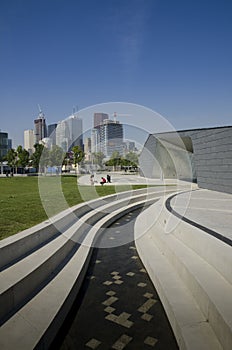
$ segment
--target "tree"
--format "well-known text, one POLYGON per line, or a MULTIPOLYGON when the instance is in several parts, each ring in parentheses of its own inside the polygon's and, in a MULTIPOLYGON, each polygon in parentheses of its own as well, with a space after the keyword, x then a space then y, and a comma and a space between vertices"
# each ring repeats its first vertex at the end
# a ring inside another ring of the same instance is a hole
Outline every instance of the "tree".
POLYGON ((79 165, 83 159, 84 159, 85 155, 83 151, 80 146, 74 146, 73 148, 72 146, 73 158, 75 168, 77 168, 77 164, 79 165))
POLYGON ((21 147, 23 146, 18 146, 16 153, 17 151, 17 166, 20 166, 24 168, 29 164, 29 152, 26 150, 21 147))
MULTIPOLYGON (((43 152, 44 148, 44 145, 40 144, 35 144, 34 147, 35 148, 35 152, 33 153, 31 158, 33 167, 35 167, 37 172, 38 172, 40 163, 41 156, 43 152)), ((44 162, 45 161, 41 162, 44 163, 44 162)))
POLYGON ((121 166, 122 159, 119 152, 118 151, 114 151, 112 154, 111 158, 104 164, 107 166, 113 166, 114 168, 115 171, 117 166, 121 166))
POLYGON ((118 151, 114 151, 111 156, 111 159, 121 159, 120 153, 118 151))
POLYGON ((49 153, 49 165, 53 167, 54 166, 60 166, 62 165, 65 154, 62 148, 57 145, 56 145, 54 146, 53 146, 49 153))
POLYGON ((135 165, 137 166, 138 164, 138 156, 135 152, 129 151, 131 152, 127 153, 125 158, 135 165))
POLYGON ((15 149, 10 149, 7 154, 6 157, 8 163, 8 167, 9 166, 14 169, 15 169, 17 161, 17 151, 16 153, 15 149))
POLYGON ((105 156, 104 155, 102 152, 97 152, 92 154, 94 163, 100 166, 101 168, 103 164, 103 160, 105 156))

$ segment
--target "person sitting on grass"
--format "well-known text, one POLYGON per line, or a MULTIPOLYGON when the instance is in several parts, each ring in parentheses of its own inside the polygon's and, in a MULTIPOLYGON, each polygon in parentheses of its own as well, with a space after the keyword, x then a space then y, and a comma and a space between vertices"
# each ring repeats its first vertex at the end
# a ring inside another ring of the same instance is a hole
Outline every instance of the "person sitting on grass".
POLYGON ((102 186, 106 183, 106 179, 103 177, 101 177, 101 179, 100 183, 102 186))

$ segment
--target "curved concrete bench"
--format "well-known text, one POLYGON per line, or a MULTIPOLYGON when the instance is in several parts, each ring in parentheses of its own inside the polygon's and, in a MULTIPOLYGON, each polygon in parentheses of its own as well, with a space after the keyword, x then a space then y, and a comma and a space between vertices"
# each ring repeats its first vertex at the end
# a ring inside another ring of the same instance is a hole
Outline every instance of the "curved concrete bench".
MULTIPOLYGON (((2 326, 0 332, 0 349, 16 349, 48 348, 63 322, 78 292, 88 265, 91 253, 92 241, 100 231, 101 227, 109 224, 128 211, 144 205, 150 205, 164 193, 155 188, 146 195, 147 190, 143 191, 135 191, 132 196, 128 198, 128 193, 123 193, 120 199, 111 202, 115 195, 111 196, 105 201, 92 201, 90 205, 95 204, 97 209, 83 213, 82 219, 74 222, 70 225, 63 214, 58 216, 58 220, 64 217, 64 222, 68 227, 64 233, 57 236, 43 245, 39 244, 37 249, 30 250, 28 254, 23 258, 13 262, 9 267, 4 269, 1 275, 1 308, 2 326)), ((31 235, 22 235, 24 240, 38 241, 33 227, 31 235)), ((77 206, 82 209, 86 204, 77 206)), ((31 245, 37 246, 34 241, 31 245)), ((18 241, 16 237, 16 247, 18 241)))
POLYGON ((92 200, 86 203, 82 203, 66 210, 39 224, 23 231, 15 235, 0 241, 0 270, 4 269, 8 267, 40 247, 48 243, 62 233, 63 233, 84 215, 93 209, 97 209, 105 203, 119 200, 125 198, 132 198, 137 195, 142 194, 146 195, 146 193, 150 194, 154 192, 161 192, 159 187, 151 187, 149 188, 141 189, 134 191, 127 191, 92 200))
MULTIPOLYGON (((84 215, 78 220, 62 234, 57 237, 17 262, 1 272, 0 283, 1 304, 0 311, 0 317, 1 323, 5 321, 6 317, 10 316, 12 312, 19 308, 41 288, 43 288, 44 284, 49 277, 59 271, 59 266, 70 257, 79 247, 82 242, 82 235, 86 232, 100 219, 106 215, 108 211, 112 212, 131 203, 131 199, 125 198, 101 206, 99 205, 97 210, 93 210, 84 215)), ((146 198, 148 199, 154 196, 154 191, 146 195, 142 194, 134 195, 132 201, 136 202, 146 198)))
POLYGON ((159 201, 143 212, 138 218, 135 225, 135 235, 143 229, 147 233, 135 241, 140 256, 158 292, 164 306, 179 345, 181 349, 218 349, 231 350, 232 346, 232 262, 232 247, 201 230, 173 216, 167 209, 164 202, 159 201), (150 213, 160 212, 155 221, 150 213), (170 221, 175 229, 170 232, 170 221))

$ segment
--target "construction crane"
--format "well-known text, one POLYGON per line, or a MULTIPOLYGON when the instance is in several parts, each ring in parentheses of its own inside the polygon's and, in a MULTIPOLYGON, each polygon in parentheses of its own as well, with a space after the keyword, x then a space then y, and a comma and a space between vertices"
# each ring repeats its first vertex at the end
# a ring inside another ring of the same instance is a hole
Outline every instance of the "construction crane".
POLYGON ((39 114, 39 118, 43 118, 42 119, 44 118, 44 114, 39 104, 38 103, 39 114))
POLYGON ((116 122, 117 115, 118 116, 122 116, 123 117, 127 116, 131 116, 131 114, 119 114, 116 112, 114 112, 111 116, 115 117, 114 118, 114 122, 116 122))

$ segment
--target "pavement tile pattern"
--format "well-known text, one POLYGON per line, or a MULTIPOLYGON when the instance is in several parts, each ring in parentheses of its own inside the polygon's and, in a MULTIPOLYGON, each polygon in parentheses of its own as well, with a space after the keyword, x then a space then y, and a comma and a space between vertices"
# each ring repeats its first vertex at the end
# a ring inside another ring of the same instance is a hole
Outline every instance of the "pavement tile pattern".
MULTIPOLYGON (((89 349, 107 350, 111 349, 122 350, 138 350, 149 349, 174 350, 179 349, 165 313, 156 291, 138 255, 134 242, 119 247, 94 249, 87 275, 76 301, 59 335, 51 348, 64 350, 89 349)), ((130 218, 129 230, 133 233, 134 221, 140 210, 136 210, 117 221, 110 227, 115 227, 114 235, 110 232, 108 239, 119 234, 128 234, 128 218, 130 218), (123 222, 127 224, 124 232, 123 222)), ((107 229, 104 233, 104 240, 107 240, 107 229)))

